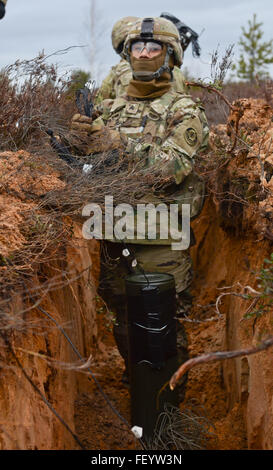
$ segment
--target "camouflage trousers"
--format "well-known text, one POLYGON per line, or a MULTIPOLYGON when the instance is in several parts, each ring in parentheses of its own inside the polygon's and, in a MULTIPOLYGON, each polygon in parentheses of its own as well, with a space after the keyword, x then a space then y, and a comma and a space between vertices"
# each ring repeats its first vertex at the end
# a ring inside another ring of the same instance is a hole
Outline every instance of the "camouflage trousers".
MULTIPOLYGON (((128 343, 126 317, 126 304, 125 279, 129 274, 127 262, 122 253, 124 246, 119 243, 115 243, 108 241, 102 241, 102 256, 100 286, 99 290, 100 294, 107 304, 110 309, 115 313, 116 319, 114 323, 113 332, 118 349, 125 362, 126 370, 128 367, 128 343)), ((134 245, 130 244, 129 249, 137 260, 138 264, 146 273, 151 272, 165 273, 172 274, 175 280, 178 304, 186 307, 186 311, 190 306, 191 298, 187 290, 191 284, 192 278, 192 262, 188 250, 182 251, 172 251, 170 246, 166 245, 134 245)), ((183 324, 177 319, 177 339, 178 359, 180 365, 188 359, 187 340, 186 333, 183 324)))

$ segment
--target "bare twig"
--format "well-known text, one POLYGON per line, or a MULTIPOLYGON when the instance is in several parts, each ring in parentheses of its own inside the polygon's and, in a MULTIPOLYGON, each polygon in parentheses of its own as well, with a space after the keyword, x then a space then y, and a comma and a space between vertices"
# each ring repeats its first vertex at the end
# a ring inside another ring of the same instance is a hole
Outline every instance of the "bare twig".
POLYGON ((41 359, 47 362, 47 363, 50 367, 54 367, 59 369, 73 371, 82 371, 89 368, 91 366, 92 362, 92 353, 87 360, 82 360, 78 361, 80 362, 70 363, 59 361, 55 359, 44 354, 39 353, 34 351, 30 351, 23 348, 18 347, 14 347, 14 350, 20 351, 31 356, 33 356, 41 359))
POLYGON ((236 111, 237 108, 230 103, 230 102, 223 93, 214 86, 209 84, 205 84, 200 82, 189 82, 187 81, 185 82, 186 86, 199 87, 215 93, 225 102, 232 111, 236 111))
POLYGON ((213 352, 196 357, 189 360, 182 364, 178 370, 174 373, 169 382, 170 389, 173 391, 179 381, 186 372, 192 368, 200 364, 205 363, 228 359, 255 354, 265 350, 272 346, 273 346, 273 337, 271 337, 261 343, 257 346, 253 348, 244 349, 232 351, 218 352, 213 352))
POLYGON ((184 317, 178 320, 182 321, 180 322, 198 323, 198 324, 210 322, 218 321, 223 318, 224 318, 224 315, 219 315, 215 316, 205 319, 202 320, 194 319, 189 318, 187 315, 184 315, 184 317))
POLYGON ((229 292, 227 293, 223 293, 219 295, 216 301, 215 308, 216 306, 216 314, 217 312, 218 316, 222 316, 222 315, 219 310, 219 305, 221 302, 222 297, 230 295, 238 297, 245 299, 246 298, 244 294, 241 294, 233 292, 229 292))

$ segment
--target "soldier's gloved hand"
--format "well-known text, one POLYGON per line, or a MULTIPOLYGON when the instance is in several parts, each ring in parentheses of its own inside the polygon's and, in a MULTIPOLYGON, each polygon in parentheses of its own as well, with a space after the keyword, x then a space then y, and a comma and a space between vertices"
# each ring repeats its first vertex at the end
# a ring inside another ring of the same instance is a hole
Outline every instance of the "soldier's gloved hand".
POLYGON ((92 131, 92 124, 93 120, 89 117, 84 115, 79 114, 75 114, 72 118, 71 125, 71 131, 76 134, 78 133, 87 135, 91 133, 92 131))
POLYGON ((5 15, 5 5, 1 0, 0 2, 0 19, 2 19, 5 15))
POLYGON ((88 154, 97 153, 103 153, 123 148, 122 142, 121 141, 119 132, 115 130, 108 128, 105 126, 99 130, 92 132, 92 136, 89 139, 88 154))
POLYGON ((81 155, 88 155, 88 145, 90 140, 90 136, 92 127, 92 118, 76 113, 72 118, 70 126, 69 141, 73 149, 74 153, 81 155))

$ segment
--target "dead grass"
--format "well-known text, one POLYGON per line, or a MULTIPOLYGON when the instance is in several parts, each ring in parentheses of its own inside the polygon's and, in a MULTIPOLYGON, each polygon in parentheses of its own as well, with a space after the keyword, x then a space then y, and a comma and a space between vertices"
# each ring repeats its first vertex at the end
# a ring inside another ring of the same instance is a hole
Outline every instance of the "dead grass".
MULTIPOLYGON (((247 98, 264 99, 272 108, 273 104, 273 80, 258 81, 254 84, 243 82, 232 82, 226 83, 223 87, 222 92, 230 102, 240 99, 247 98)), ((225 124, 229 115, 229 108, 222 100, 213 93, 209 93, 206 91, 201 89, 197 90, 192 87, 191 92, 195 98, 199 98, 204 104, 209 125, 225 124)))

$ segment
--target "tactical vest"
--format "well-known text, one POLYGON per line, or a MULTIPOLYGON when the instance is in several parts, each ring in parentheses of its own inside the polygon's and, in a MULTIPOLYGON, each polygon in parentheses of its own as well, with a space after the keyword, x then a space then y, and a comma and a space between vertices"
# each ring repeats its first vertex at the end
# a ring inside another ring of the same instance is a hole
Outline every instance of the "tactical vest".
POLYGON ((169 115, 169 111, 176 101, 182 98, 176 92, 170 91, 158 99, 150 100, 129 100, 123 97, 117 98, 111 107, 107 123, 110 128, 118 129, 123 137, 124 135, 129 142, 132 140, 134 145, 138 143, 144 144, 153 142, 160 145, 166 136, 168 124, 170 120, 169 115))
POLYGON ((132 74, 130 66, 127 61, 123 60, 117 65, 117 66, 114 72, 114 79, 113 88, 115 96, 116 97, 118 97, 123 96, 132 78, 132 74))

